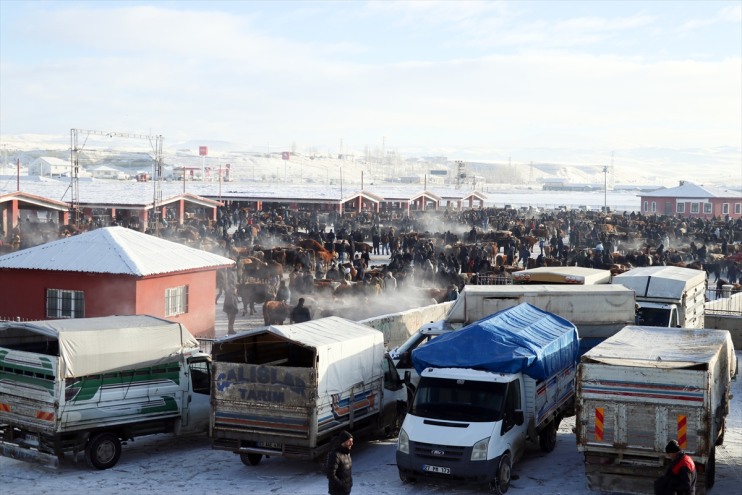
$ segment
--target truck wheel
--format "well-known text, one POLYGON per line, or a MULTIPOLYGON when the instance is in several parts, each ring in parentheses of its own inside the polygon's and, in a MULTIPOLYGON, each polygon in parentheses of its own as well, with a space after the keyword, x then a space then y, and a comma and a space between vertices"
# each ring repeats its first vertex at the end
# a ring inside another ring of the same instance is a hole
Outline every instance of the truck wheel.
POLYGON ((253 453, 249 454, 240 454, 240 459, 242 463, 248 466, 257 466, 261 462, 262 458, 262 454, 256 454, 253 453))
POLYGON ((707 489, 711 489, 715 483, 715 446, 711 450, 705 469, 705 474, 706 478, 705 483, 707 489))
POLYGON ((99 433, 91 437, 85 449, 85 456, 86 462, 90 467, 101 470, 111 468, 117 464, 121 454, 121 443, 118 437, 111 433, 103 432, 105 433, 99 433))
POLYGON ((498 466, 496 479, 490 483, 490 489, 495 493, 499 495, 504 495, 509 489, 511 478, 511 470, 512 466, 510 456, 508 453, 504 453, 501 458, 498 466))
POLYGON ((557 441, 557 420, 555 419, 546 426, 539 434, 539 441, 541 450, 546 453, 552 452, 555 449, 557 441))

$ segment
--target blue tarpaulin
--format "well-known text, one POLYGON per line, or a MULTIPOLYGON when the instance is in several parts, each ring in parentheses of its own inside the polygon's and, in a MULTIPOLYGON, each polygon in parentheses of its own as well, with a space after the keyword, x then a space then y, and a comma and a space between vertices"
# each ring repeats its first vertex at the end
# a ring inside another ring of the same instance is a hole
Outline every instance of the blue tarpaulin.
POLYGON ((543 380, 576 363, 579 357, 579 339, 576 326, 567 320, 526 303, 496 313, 456 331, 445 333, 413 351, 412 356, 413 365, 419 374, 428 367, 443 368, 471 368, 480 370, 507 373, 521 372, 537 380, 543 380))

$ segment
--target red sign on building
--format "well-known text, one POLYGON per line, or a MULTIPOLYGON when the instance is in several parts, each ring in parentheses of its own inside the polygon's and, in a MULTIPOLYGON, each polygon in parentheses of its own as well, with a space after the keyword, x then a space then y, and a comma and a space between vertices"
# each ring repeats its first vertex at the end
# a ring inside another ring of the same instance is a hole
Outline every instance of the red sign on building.
POLYGON ((208 154, 208 146, 199 146, 199 156, 207 156, 208 154))

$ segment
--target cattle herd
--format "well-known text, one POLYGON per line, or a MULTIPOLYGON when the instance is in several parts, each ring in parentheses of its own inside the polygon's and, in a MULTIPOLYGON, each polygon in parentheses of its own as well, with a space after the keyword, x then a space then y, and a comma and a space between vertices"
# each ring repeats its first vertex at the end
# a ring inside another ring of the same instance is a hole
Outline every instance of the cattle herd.
MULTIPOLYGON (((281 323, 290 317, 291 303, 304 296, 313 316, 338 315, 357 320, 379 314, 451 299, 466 283, 487 283, 498 272, 508 273, 537 266, 572 265, 608 269, 617 274, 636 266, 663 265, 684 266, 708 271, 710 283, 740 285, 742 254, 742 219, 714 218, 707 219, 589 211, 485 208, 456 211, 451 209, 414 211, 408 216, 397 211, 350 213, 297 211, 286 209, 255 211, 236 202, 219 208, 216 221, 202 220, 192 214, 183 225, 166 221, 156 229, 157 236, 227 256, 236 261, 235 268, 217 274, 217 287, 237 284, 244 315, 256 313, 256 304, 262 304, 265 324, 281 323), (290 295, 277 296, 280 281, 286 282, 290 295)), ((77 229, 66 225, 54 232, 49 224, 29 224, 10 233, 15 241, 4 250, 27 247, 75 233, 77 229)), ((90 223, 87 229, 103 226, 90 223)))
MULTIPOLYGON (((413 212, 409 217, 390 214, 323 214, 282 210, 252 212, 235 204, 221 209, 216 222, 199 226, 198 242, 202 247, 235 259, 235 268, 218 279, 237 283, 245 314, 255 312, 255 303, 262 304, 265 324, 282 323, 290 317, 291 303, 304 296, 314 317, 336 315, 356 319, 451 299, 468 283, 486 283, 501 270, 509 273, 531 267, 572 265, 608 269, 616 274, 637 266, 672 265, 707 270, 711 284, 731 284, 739 289, 742 254, 742 220, 720 219, 688 219, 627 213, 608 213, 588 211, 544 211, 489 208, 462 211, 436 210, 413 212), (276 298, 278 284, 285 281, 292 296, 276 298)), ((177 237, 177 232, 164 234, 177 237)))

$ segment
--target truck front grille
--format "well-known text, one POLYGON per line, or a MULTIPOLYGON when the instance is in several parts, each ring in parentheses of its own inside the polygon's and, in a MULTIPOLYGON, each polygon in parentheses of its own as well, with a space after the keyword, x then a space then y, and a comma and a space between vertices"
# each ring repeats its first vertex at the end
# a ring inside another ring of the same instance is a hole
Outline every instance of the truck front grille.
POLYGON ((443 460, 457 462, 463 459, 467 458, 467 452, 470 448, 459 446, 452 446, 414 442, 410 442, 415 455, 419 458, 432 460, 443 460))

